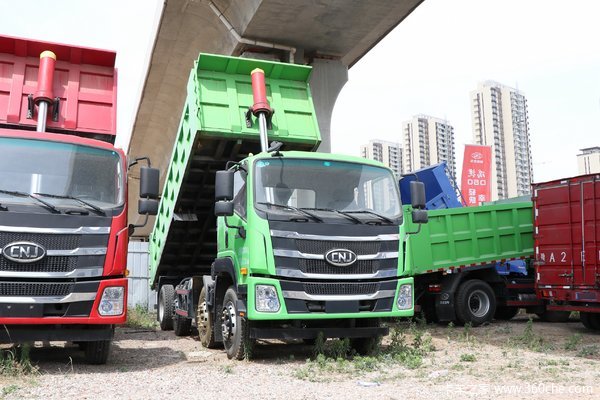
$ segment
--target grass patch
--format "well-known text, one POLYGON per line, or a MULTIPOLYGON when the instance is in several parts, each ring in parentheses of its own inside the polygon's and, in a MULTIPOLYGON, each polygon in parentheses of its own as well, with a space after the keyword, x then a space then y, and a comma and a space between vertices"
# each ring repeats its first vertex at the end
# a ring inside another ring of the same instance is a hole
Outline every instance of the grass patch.
POLYGON ((577 350, 582 340, 582 335, 577 333, 576 334, 572 334, 567 340, 564 345, 564 349, 568 351, 572 351, 577 350))
POLYGON ((533 325, 533 321, 531 317, 530 317, 522 334, 510 338, 509 343, 514 346, 519 347, 523 347, 532 351, 541 352, 549 349, 552 347, 547 343, 545 342, 544 338, 540 335, 534 332, 533 325))
POLYGON ((136 305, 133 309, 129 309, 127 313, 127 317, 126 326, 131 328, 144 329, 153 329, 153 330, 158 328, 158 322, 153 314, 149 313, 149 311, 144 307, 140 305, 136 305))
POLYGON ((32 364, 30 358, 30 345, 23 345, 10 349, 0 350, 0 374, 6 376, 16 376, 36 374, 38 371, 38 367, 32 364))
POLYGON ((577 355, 580 357, 595 357, 599 355, 600 353, 600 348, 596 345, 592 345, 588 346, 585 346, 578 351, 577 355))
POLYGON ((376 372, 380 373, 394 367, 401 366, 408 369, 416 369, 421 367, 426 356, 435 350, 431 340, 431 336, 424 331, 424 324, 420 321, 400 324, 391 328, 390 343, 386 346, 377 346, 370 356, 359 356, 352 347, 352 342, 348 339, 324 340, 321 334, 316 340, 313 359, 307 359, 305 365, 295 371, 294 375, 299 379, 311 381, 326 381, 334 375, 361 376, 376 372))
POLYGON ((467 354, 462 354, 460 357, 460 361, 463 362, 475 362, 476 360, 476 356, 473 354, 469 353, 467 354))

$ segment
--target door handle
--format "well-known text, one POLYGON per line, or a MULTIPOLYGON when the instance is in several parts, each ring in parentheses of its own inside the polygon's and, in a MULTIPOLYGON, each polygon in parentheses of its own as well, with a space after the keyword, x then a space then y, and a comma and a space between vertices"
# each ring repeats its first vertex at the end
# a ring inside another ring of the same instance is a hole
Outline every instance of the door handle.
POLYGON ((571 277, 574 275, 571 273, 566 273, 564 274, 560 274, 557 276, 562 277, 571 277))

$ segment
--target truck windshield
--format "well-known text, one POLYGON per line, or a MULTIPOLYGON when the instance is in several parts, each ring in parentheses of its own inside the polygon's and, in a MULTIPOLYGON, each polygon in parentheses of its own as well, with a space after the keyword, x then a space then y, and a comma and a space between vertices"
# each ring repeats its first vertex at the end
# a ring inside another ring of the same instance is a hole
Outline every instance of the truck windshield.
POLYGON ((123 204, 124 193, 121 160, 118 153, 110 150, 74 144, 37 140, 0 137, 0 191, 1 204, 14 203, 23 204, 36 202, 29 196, 16 196, 8 192, 18 192, 22 194, 33 194, 40 193, 45 195, 39 197, 57 207, 64 207, 82 206, 73 198, 80 199, 98 208, 107 209, 123 204))
POLYGON ((325 212, 341 212, 355 218, 372 218, 389 223, 401 219, 401 207, 398 184, 393 175, 388 169, 359 163, 278 157, 265 160, 258 160, 255 164, 255 177, 254 182, 255 202, 257 209, 264 211, 283 210, 286 206, 290 207, 290 212, 301 210, 314 213, 325 212))

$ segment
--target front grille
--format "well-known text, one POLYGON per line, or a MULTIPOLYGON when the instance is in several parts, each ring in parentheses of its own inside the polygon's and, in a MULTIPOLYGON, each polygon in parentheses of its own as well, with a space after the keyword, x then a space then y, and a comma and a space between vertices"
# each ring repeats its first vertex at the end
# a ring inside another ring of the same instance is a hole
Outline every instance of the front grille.
POLYGON ((36 243, 42 246, 47 250, 71 250, 80 247, 80 243, 81 235, 65 234, 51 234, 29 233, 0 232, 0 247, 3 247, 10 243, 15 242, 26 241, 36 243))
POLYGON ((46 257, 38 262, 30 263, 17 263, 10 261, 5 258, 0 256, 0 271, 15 272, 69 272, 74 270, 77 266, 77 257, 69 256, 56 256, 46 257))
POLYGON ((0 296, 31 296, 35 297, 42 296, 65 296, 71 293, 73 289, 73 283, 42 283, 20 282, 0 282, 0 296))
POLYGON ((349 266, 342 267, 330 265, 327 261, 323 260, 309 259, 299 259, 298 261, 300 270, 305 273, 318 274, 329 274, 333 275, 352 274, 373 274, 377 268, 376 265, 377 261, 371 260, 359 260, 349 266))
POLYGON ((307 294, 314 295, 355 295, 372 294, 378 291, 378 283, 303 283, 304 290, 307 294))
POLYGON ((339 249, 347 249, 352 251, 358 255, 367 255, 379 253, 381 246, 381 242, 377 241, 322 241, 312 240, 296 239, 296 244, 299 251, 303 253, 314 254, 324 254, 330 250, 339 249))

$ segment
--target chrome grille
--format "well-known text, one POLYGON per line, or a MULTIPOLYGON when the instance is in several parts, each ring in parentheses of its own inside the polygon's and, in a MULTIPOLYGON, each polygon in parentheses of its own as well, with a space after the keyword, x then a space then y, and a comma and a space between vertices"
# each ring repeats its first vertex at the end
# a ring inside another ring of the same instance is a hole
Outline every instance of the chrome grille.
POLYGON ((375 254, 379 252, 381 247, 381 242, 377 241, 323 241, 311 240, 297 239, 295 240, 298 250, 303 253, 314 254, 324 254, 329 251, 335 249, 347 249, 352 251, 358 255, 364 255, 375 254))
POLYGON ((305 273, 314 274, 329 274, 333 275, 340 274, 340 275, 347 274, 373 274, 375 271, 374 265, 376 261, 370 260, 358 260, 352 265, 343 267, 333 266, 324 260, 306 259, 299 259, 298 261, 300 270, 305 273))
POLYGON ((307 294, 314 295, 357 295, 372 294, 378 291, 378 283, 303 283, 304 290, 307 294))
POLYGON ((38 262, 28 264, 16 263, 8 260, 0 255, 0 271, 15 272, 69 272, 74 270, 77 265, 77 257, 61 256, 46 257, 38 262))
POLYGON ((81 235, 63 234, 52 234, 30 233, 0 232, 0 248, 5 246, 9 243, 23 241, 33 242, 42 246, 47 250, 68 250, 78 248, 80 244, 81 235))
POLYGON ((71 293, 73 289, 73 283, 43 283, 21 282, 0 282, 0 296, 31 296, 35 297, 46 296, 65 296, 71 293))

